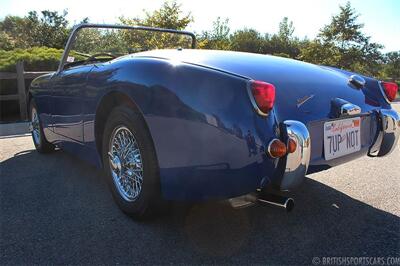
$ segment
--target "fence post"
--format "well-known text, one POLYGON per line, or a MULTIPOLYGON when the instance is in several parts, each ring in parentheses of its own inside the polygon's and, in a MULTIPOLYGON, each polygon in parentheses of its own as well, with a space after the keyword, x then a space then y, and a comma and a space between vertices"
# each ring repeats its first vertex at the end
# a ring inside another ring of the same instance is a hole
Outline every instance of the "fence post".
POLYGON ((19 98, 19 102, 20 116, 23 121, 27 120, 27 110, 26 95, 26 91, 24 73, 24 68, 23 61, 18 61, 16 65, 17 83, 18 92, 19 98))

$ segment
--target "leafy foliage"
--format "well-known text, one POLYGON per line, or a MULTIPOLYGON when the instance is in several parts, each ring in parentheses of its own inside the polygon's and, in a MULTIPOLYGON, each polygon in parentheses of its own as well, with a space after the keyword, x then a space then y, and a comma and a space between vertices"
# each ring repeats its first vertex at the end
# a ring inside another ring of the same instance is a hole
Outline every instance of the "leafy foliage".
POLYGON ((400 50, 398 51, 390 52, 386 54, 384 58, 385 64, 382 71, 382 76, 383 76, 388 79, 400 78, 400 50))
POLYGON ((203 31, 199 38, 199 48, 203 49, 226 50, 230 50, 231 44, 229 38, 230 34, 229 19, 221 19, 219 16, 213 23, 213 27, 211 31, 203 31))
POLYGON ((163 3, 160 9, 156 10, 152 13, 145 11, 145 17, 143 18, 136 17, 131 19, 122 17, 120 17, 120 21, 124 24, 145 26, 163 28, 173 29, 180 30, 184 30, 192 21, 193 23, 193 18, 190 13, 182 16, 181 5, 174 1, 167 1, 163 3))
POLYGON ((123 55, 133 51, 127 51, 128 44, 127 46, 120 31, 115 29, 103 29, 87 28, 83 28, 78 32, 73 48, 76 51, 87 54, 93 54, 97 53, 106 52, 111 53, 117 55, 123 55))
POLYGON ((273 34, 272 36, 266 35, 265 53, 267 53, 285 57, 294 58, 298 58, 300 51, 300 43, 299 39, 293 36, 295 29, 291 20, 290 22, 286 16, 282 20, 279 25, 279 30, 277 34, 273 34))
POLYGON ((0 49, 8 50, 16 48, 20 48, 24 49, 36 46, 44 46, 62 49, 68 37, 70 30, 68 26, 68 22, 66 18, 67 13, 65 10, 61 15, 56 11, 43 10, 40 15, 35 11, 28 12, 28 15, 22 18, 15 16, 6 16, 3 21, 0 21, 0 41, 1 39, 0 49))
POLYGON ((259 32, 253 29, 248 29, 244 28, 246 29, 235 31, 230 37, 230 49, 236 51, 250 52, 257 53, 262 53, 263 51, 264 43, 264 39, 259 32))
MULTIPOLYGON (((400 80, 400 51, 390 52, 385 55, 381 53, 382 45, 372 42, 370 38, 362 32, 363 24, 359 22, 359 15, 348 3, 340 7, 337 15, 333 16, 330 23, 322 27, 317 37, 313 40, 296 38, 294 23, 285 16, 280 23, 278 32, 271 34, 263 34, 254 29, 248 28, 231 31, 228 19, 219 17, 214 21, 211 29, 198 34, 198 48, 203 49, 229 50, 276 55, 292 58, 318 64, 333 66, 382 78, 394 80, 400 80)), ((26 17, 6 16, 0 23, 0 70, 13 70, 15 62, 20 59, 24 60, 28 69, 37 70, 47 70, 56 68, 62 51, 53 48, 62 49, 71 29, 66 18, 67 12, 60 13, 46 10, 39 13, 29 12, 26 17)), ((109 52, 116 54, 123 54, 152 49, 184 47, 190 47, 190 38, 178 35, 170 34, 138 31, 88 29, 80 31, 73 50, 84 53, 109 52)), ((145 11, 143 17, 119 17, 121 24, 136 25, 184 30, 194 21, 191 14, 182 12, 181 5, 173 0, 165 2, 159 9, 152 12, 145 11)), ((86 17, 82 22, 89 22, 86 17)))
POLYGON ((25 70, 35 71, 39 71, 56 70, 58 66, 63 50, 54 48, 40 47, 35 47, 27 49, 22 49, 18 48, 10 51, 0 50, 0 71, 4 71, 15 72, 16 61, 24 60, 24 66, 25 70))
MULTIPOLYGON (((190 13, 183 15, 181 10, 181 6, 175 1, 165 1, 161 7, 161 8, 151 13, 145 11, 145 17, 143 18, 138 17, 134 18, 130 18, 120 17, 119 19, 121 23, 126 25, 143 26, 181 30, 183 30, 194 20, 190 13)), ((134 50, 145 50, 167 48, 175 48, 178 46, 186 48, 190 47, 191 39, 187 36, 165 33, 142 31, 134 31, 128 30, 126 31, 120 31, 120 38, 134 50)))
MULTIPOLYGON (((0 71, 11 72, 15 72, 16 63, 19 61, 24 61, 24 71, 54 71, 58 68, 59 64, 61 58, 63 53, 63 49, 50 48, 46 47, 32 47, 34 48, 22 49, 18 48, 10 51, 0 50, 0 71)), ((70 51, 70 55, 75 57, 76 60, 82 60, 87 57, 81 55, 74 50, 70 51)))
MULTIPOLYGON (((357 22, 359 16, 351 6, 349 2, 344 6, 339 6, 340 10, 339 14, 332 17, 331 23, 325 26, 321 29, 316 41, 312 46, 314 53, 321 54, 325 57, 320 58, 321 63, 325 63, 345 69, 351 70, 369 75, 378 76, 383 57, 380 51, 383 47, 382 45, 370 42, 370 37, 362 33, 362 29, 364 25, 357 22), (326 57, 326 54, 330 55, 330 58, 326 57), (326 50, 328 51, 320 51, 320 49, 326 50)), ((306 47, 302 54, 302 59, 307 60, 310 53, 309 47, 306 47)), ((313 57, 314 60, 319 58, 313 57)))

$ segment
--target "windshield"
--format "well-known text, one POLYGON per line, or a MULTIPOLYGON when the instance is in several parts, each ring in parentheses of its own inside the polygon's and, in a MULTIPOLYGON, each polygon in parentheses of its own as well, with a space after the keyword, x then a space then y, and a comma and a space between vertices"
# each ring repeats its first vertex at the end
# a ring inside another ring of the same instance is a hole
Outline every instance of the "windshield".
POLYGON ((102 27, 97 25, 93 27, 87 26, 80 28, 73 32, 73 38, 68 43, 66 49, 66 54, 63 60, 64 67, 68 67, 96 62, 108 61, 121 56, 138 52, 157 49, 189 48, 194 47, 195 43, 194 35, 188 32, 141 27, 117 26, 108 26, 102 27))

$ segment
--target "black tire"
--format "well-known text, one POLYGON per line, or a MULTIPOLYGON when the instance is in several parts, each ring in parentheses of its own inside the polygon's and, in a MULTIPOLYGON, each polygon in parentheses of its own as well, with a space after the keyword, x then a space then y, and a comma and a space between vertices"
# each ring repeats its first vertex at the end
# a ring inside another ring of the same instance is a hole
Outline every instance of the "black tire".
POLYGON ((106 174, 106 178, 113 197, 120 209, 127 214, 137 219, 147 218, 158 212, 164 203, 161 198, 159 173, 159 169, 153 143, 144 120, 141 114, 135 112, 130 108, 126 106, 120 106, 113 109, 107 120, 103 134, 102 149, 102 155, 104 170, 106 174), (120 191, 117 186, 112 175, 111 165, 108 153, 110 149, 110 143, 112 140, 114 132, 121 128, 127 128, 133 135, 140 152, 142 163, 142 180, 140 194, 132 201, 127 200, 120 191))
POLYGON ((37 107, 35 102, 32 98, 30 102, 29 115, 32 129, 31 136, 32 134, 32 139, 36 149, 39 153, 49 153, 54 151, 55 150, 55 146, 47 141, 43 131, 43 127, 41 122, 40 117, 37 112, 37 107), (36 111, 37 119, 36 123, 33 123, 33 121, 32 117, 33 117, 36 111), (35 132, 38 133, 35 137, 35 132), (37 128, 37 131, 33 130, 37 128))

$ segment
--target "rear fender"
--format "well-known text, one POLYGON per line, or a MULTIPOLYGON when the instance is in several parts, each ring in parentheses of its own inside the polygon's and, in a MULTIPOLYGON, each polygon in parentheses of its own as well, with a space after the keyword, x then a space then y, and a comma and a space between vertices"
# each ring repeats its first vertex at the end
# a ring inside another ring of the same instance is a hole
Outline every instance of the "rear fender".
POLYGON ((90 73, 91 87, 101 88, 103 93, 115 90, 122 91, 129 95, 143 115, 153 140, 160 168, 161 190, 164 198, 178 200, 201 200, 213 198, 228 198, 252 192, 269 182, 276 168, 277 160, 268 158, 265 154, 265 148, 269 141, 280 133, 274 113, 266 117, 262 117, 255 112, 247 93, 247 79, 216 70, 194 65, 154 58, 124 58, 101 69, 95 69, 90 73))

